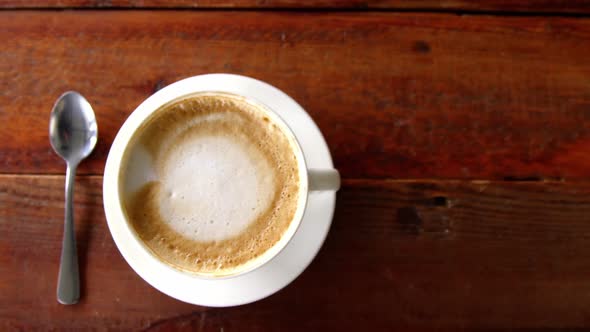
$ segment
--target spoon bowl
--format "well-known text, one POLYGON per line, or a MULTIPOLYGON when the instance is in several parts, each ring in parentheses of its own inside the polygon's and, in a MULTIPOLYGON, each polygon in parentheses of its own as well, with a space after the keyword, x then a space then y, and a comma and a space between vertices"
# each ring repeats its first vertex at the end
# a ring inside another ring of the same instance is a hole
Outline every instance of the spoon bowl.
POLYGON ((51 113, 50 120, 49 135, 51 144, 55 152, 63 158, 68 163, 72 163, 76 165, 90 154, 96 145, 97 139, 97 125, 95 116, 92 108, 88 101, 78 92, 70 91, 61 95, 56 102, 51 113))

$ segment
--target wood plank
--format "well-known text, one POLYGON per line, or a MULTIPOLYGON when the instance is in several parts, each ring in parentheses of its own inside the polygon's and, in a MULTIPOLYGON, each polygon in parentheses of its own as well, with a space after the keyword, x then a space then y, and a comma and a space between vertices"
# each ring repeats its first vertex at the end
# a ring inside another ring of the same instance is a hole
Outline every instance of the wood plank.
POLYGON ((86 329, 99 326, 106 329, 133 330, 150 327, 155 331, 171 329, 228 331, 241 330, 391 330, 394 326, 441 327, 586 327, 590 316, 590 182, 568 182, 406 181, 346 180, 339 195, 337 210, 332 230, 320 254, 304 274, 281 292, 255 304, 229 309, 209 309, 187 305, 171 299, 147 285, 126 264, 118 252, 107 229, 102 209, 100 176, 83 176, 78 178, 76 190, 76 223, 82 274, 83 295, 80 305, 63 307, 54 300, 62 227, 62 176, 6 176, 0 176, 0 293, 0 329, 86 329))
POLYGON ((48 144, 48 116, 54 100, 65 90, 76 89, 86 95, 97 111, 100 138, 96 153, 80 167, 80 173, 101 175, 109 146, 125 118, 143 100, 159 88, 187 76, 213 72, 229 72, 251 76, 272 83, 298 100, 316 120, 332 149, 336 165, 346 178, 465 178, 469 179, 540 178, 587 179, 590 175, 590 77, 590 19, 460 16, 444 14, 236 12, 113 11, 51 12, 5 11, 0 13, 0 39, 5 40, 0 55, 0 122, 11 128, 0 132, 0 173, 64 173, 64 166, 48 144))
POLYGON ((402 1, 390 0, 259 0, 173 0, 169 1, 163 0, 145 0, 141 1, 131 0, 54 0, 47 1, 38 0, 0 0, 0 8, 150 8, 251 8, 255 9, 266 8, 307 8, 356 9, 388 9, 411 10, 452 11, 487 11, 510 12, 526 12, 575 13, 590 13, 590 0, 530 0, 526 1, 496 0, 407 0, 402 1))

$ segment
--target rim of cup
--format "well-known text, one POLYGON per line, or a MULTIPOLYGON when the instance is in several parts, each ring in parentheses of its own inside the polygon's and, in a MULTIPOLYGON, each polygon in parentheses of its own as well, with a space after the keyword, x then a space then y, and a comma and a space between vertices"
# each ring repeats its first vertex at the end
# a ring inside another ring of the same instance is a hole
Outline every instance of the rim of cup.
MULTIPOLYGON (((141 247, 142 251, 150 257, 148 264, 157 264, 177 272, 201 279, 216 280, 234 278, 251 272, 263 266, 275 258, 290 242, 300 225, 306 208, 309 192, 308 183, 307 164, 300 143, 289 125, 282 119, 280 115, 267 105, 252 97, 225 91, 206 90, 193 90, 187 89, 186 83, 195 77, 191 77, 171 84, 155 93, 142 102, 130 115, 120 129, 114 141, 106 163, 103 187, 104 195, 109 194, 104 206, 107 219, 111 219, 108 224, 115 222, 124 224, 124 229, 134 241, 134 245, 141 247), (129 222, 124 210, 121 189, 122 184, 121 171, 125 165, 123 161, 132 145, 134 139, 141 131, 143 125, 168 104, 200 95, 222 95, 240 99, 253 105, 264 112, 277 124, 292 143, 291 147, 296 155, 299 169, 300 186, 296 213, 285 232, 275 244, 261 255, 239 266, 229 274, 216 275, 212 273, 202 273, 185 270, 162 260, 141 240, 129 222)), ((117 245, 120 251, 127 258, 121 246, 117 245)), ((140 257, 130 257, 129 259, 143 259, 140 257)), ((212 75, 228 75, 226 74, 208 74, 212 75)))

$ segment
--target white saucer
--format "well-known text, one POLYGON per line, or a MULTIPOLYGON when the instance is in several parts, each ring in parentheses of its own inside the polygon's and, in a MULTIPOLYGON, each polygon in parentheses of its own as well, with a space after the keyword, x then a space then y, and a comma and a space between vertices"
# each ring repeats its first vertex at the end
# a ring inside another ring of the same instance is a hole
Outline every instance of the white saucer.
MULTIPOLYGON (((325 191, 323 192, 310 192, 304 216, 296 233, 284 249, 268 263, 248 273, 235 277, 216 280, 210 280, 171 271, 162 264, 146 263, 147 257, 137 258, 146 255, 139 246, 134 244, 133 234, 123 229, 121 220, 117 220, 118 215, 107 213, 107 219, 110 231, 120 251, 130 266, 147 282, 165 294, 182 301, 198 305, 217 307, 233 306, 250 303, 272 295, 286 286, 299 276, 312 261, 323 244, 331 224, 335 207, 335 192, 325 191), (162 279, 168 280, 163 284, 162 279)), ((233 93, 253 99, 267 106, 278 114, 292 130, 301 146, 308 168, 321 169, 332 169, 333 165, 328 147, 319 129, 305 110, 286 94, 274 87, 261 81, 239 75, 221 74, 212 74, 192 77, 175 83, 159 91, 153 96, 170 94, 173 90, 177 93, 184 88, 187 92, 214 91, 233 93)), ((122 148, 116 138, 110 151, 122 148)), ((113 166, 107 161, 104 178, 113 166)), ((109 200, 105 196, 105 212, 109 200)))

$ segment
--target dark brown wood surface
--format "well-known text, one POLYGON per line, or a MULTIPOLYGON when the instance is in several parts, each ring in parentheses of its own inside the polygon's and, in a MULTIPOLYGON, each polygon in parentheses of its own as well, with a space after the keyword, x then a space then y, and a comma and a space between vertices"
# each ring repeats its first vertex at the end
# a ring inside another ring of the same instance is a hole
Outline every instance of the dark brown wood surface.
POLYGON ((571 14, 590 13, 590 0, 584 0, 434 0, 197 0, 99 0, 0 0, 0 8, 137 8, 237 8, 260 9, 276 8, 281 9, 354 9, 358 10, 371 9, 437 11, 472 11, 477 12, 484 11, 505 12, 566 13, 571 14))
POLYGON ((515 183, 480 181, 416 181, 346 180, 338 198, 338 206, 332 230, 321 252, 309 269, 291 285, 274 296, 254 304, 228 309, 208 309, 180 303, 160 293, 141 280, 123 260, 110 237, 102 211, 101 176, 79 176, 76 186, 76 220, 81 264, 83 297, 79 305, 66 307, 55 302, 55 287, 62 229, 63 176, 0 176, 0 253, 0 329, 73 328, 83 329, 93 327, 132 330, 148 328, 158 331, 173 327, 187 330, 224 331, 264 331, 335 330, 342 329, 380 331, 402 326, 445 327, 541 327, 587 326, 590 315, 590 249, 590 183, 539 182, 535 183, 515 183))
POLYGON ((0 10, 0 246, 0 330, 303 331, 388 331, 407 328, 588 327, 590 323, 590 60, 589 1, 330 1, 198 1, 200 7, 368 7, 398 9, 486 11, 486 15, 415 12, 173 10, 48 10, 39 7, 128 7, 193 6, 190 2, 61 0, 48 2, 0 0, 0 7, 35 7, 39 10, 0 10), (158 292, 136 275, 121 257, 109 233, 102 208, 102 173, 110 144, 124 120, 140 102, 160 88, 182 78, 210 72, 231 72, 265 80, 290 94, 312 115, 325 135, 343 179, 332 230, 317 259, 294 283, 267 299, 237 308, 213 309, 184 304, 158 292), (51 150, 47 136, 49 111, 56 97, 69 88, 86 94, 98 116, 99 142, 95 153, 79 167, 75 204, 77 237, 82 281, 82 303, 66 307, 55 302, 55 290, 63 224, 63 188, 65 165, 51 150), (503 15, 517 11, 538 12, 531 16, 503 15), (581 13, 568 18, 560 13, 581 13))
POLYGON ((0 12, 0 40, 4 40, 0 60, 0 121, 14 129, 0 131, 0 159, 4 173, 62 173, 64 165, 47 144, 47 117, 54 100, 65 90, 74 89, 86 94, 97 112, 100 135, 96 153, 79 168, 82 174, 102 174, 108 149, 123 121, 140 102, 161 87, 188 76, 213 72, 229 72, 251 76, 274 84, 300 102, 316 120, 333 151, 336 166, 346 178, 450 178, 485 179, 524 178, 577 179, 590 177, 590 82, 590 20, 536 17, 457 16, 448 14, 320 13, 142 11, 24 12, 0 12))

